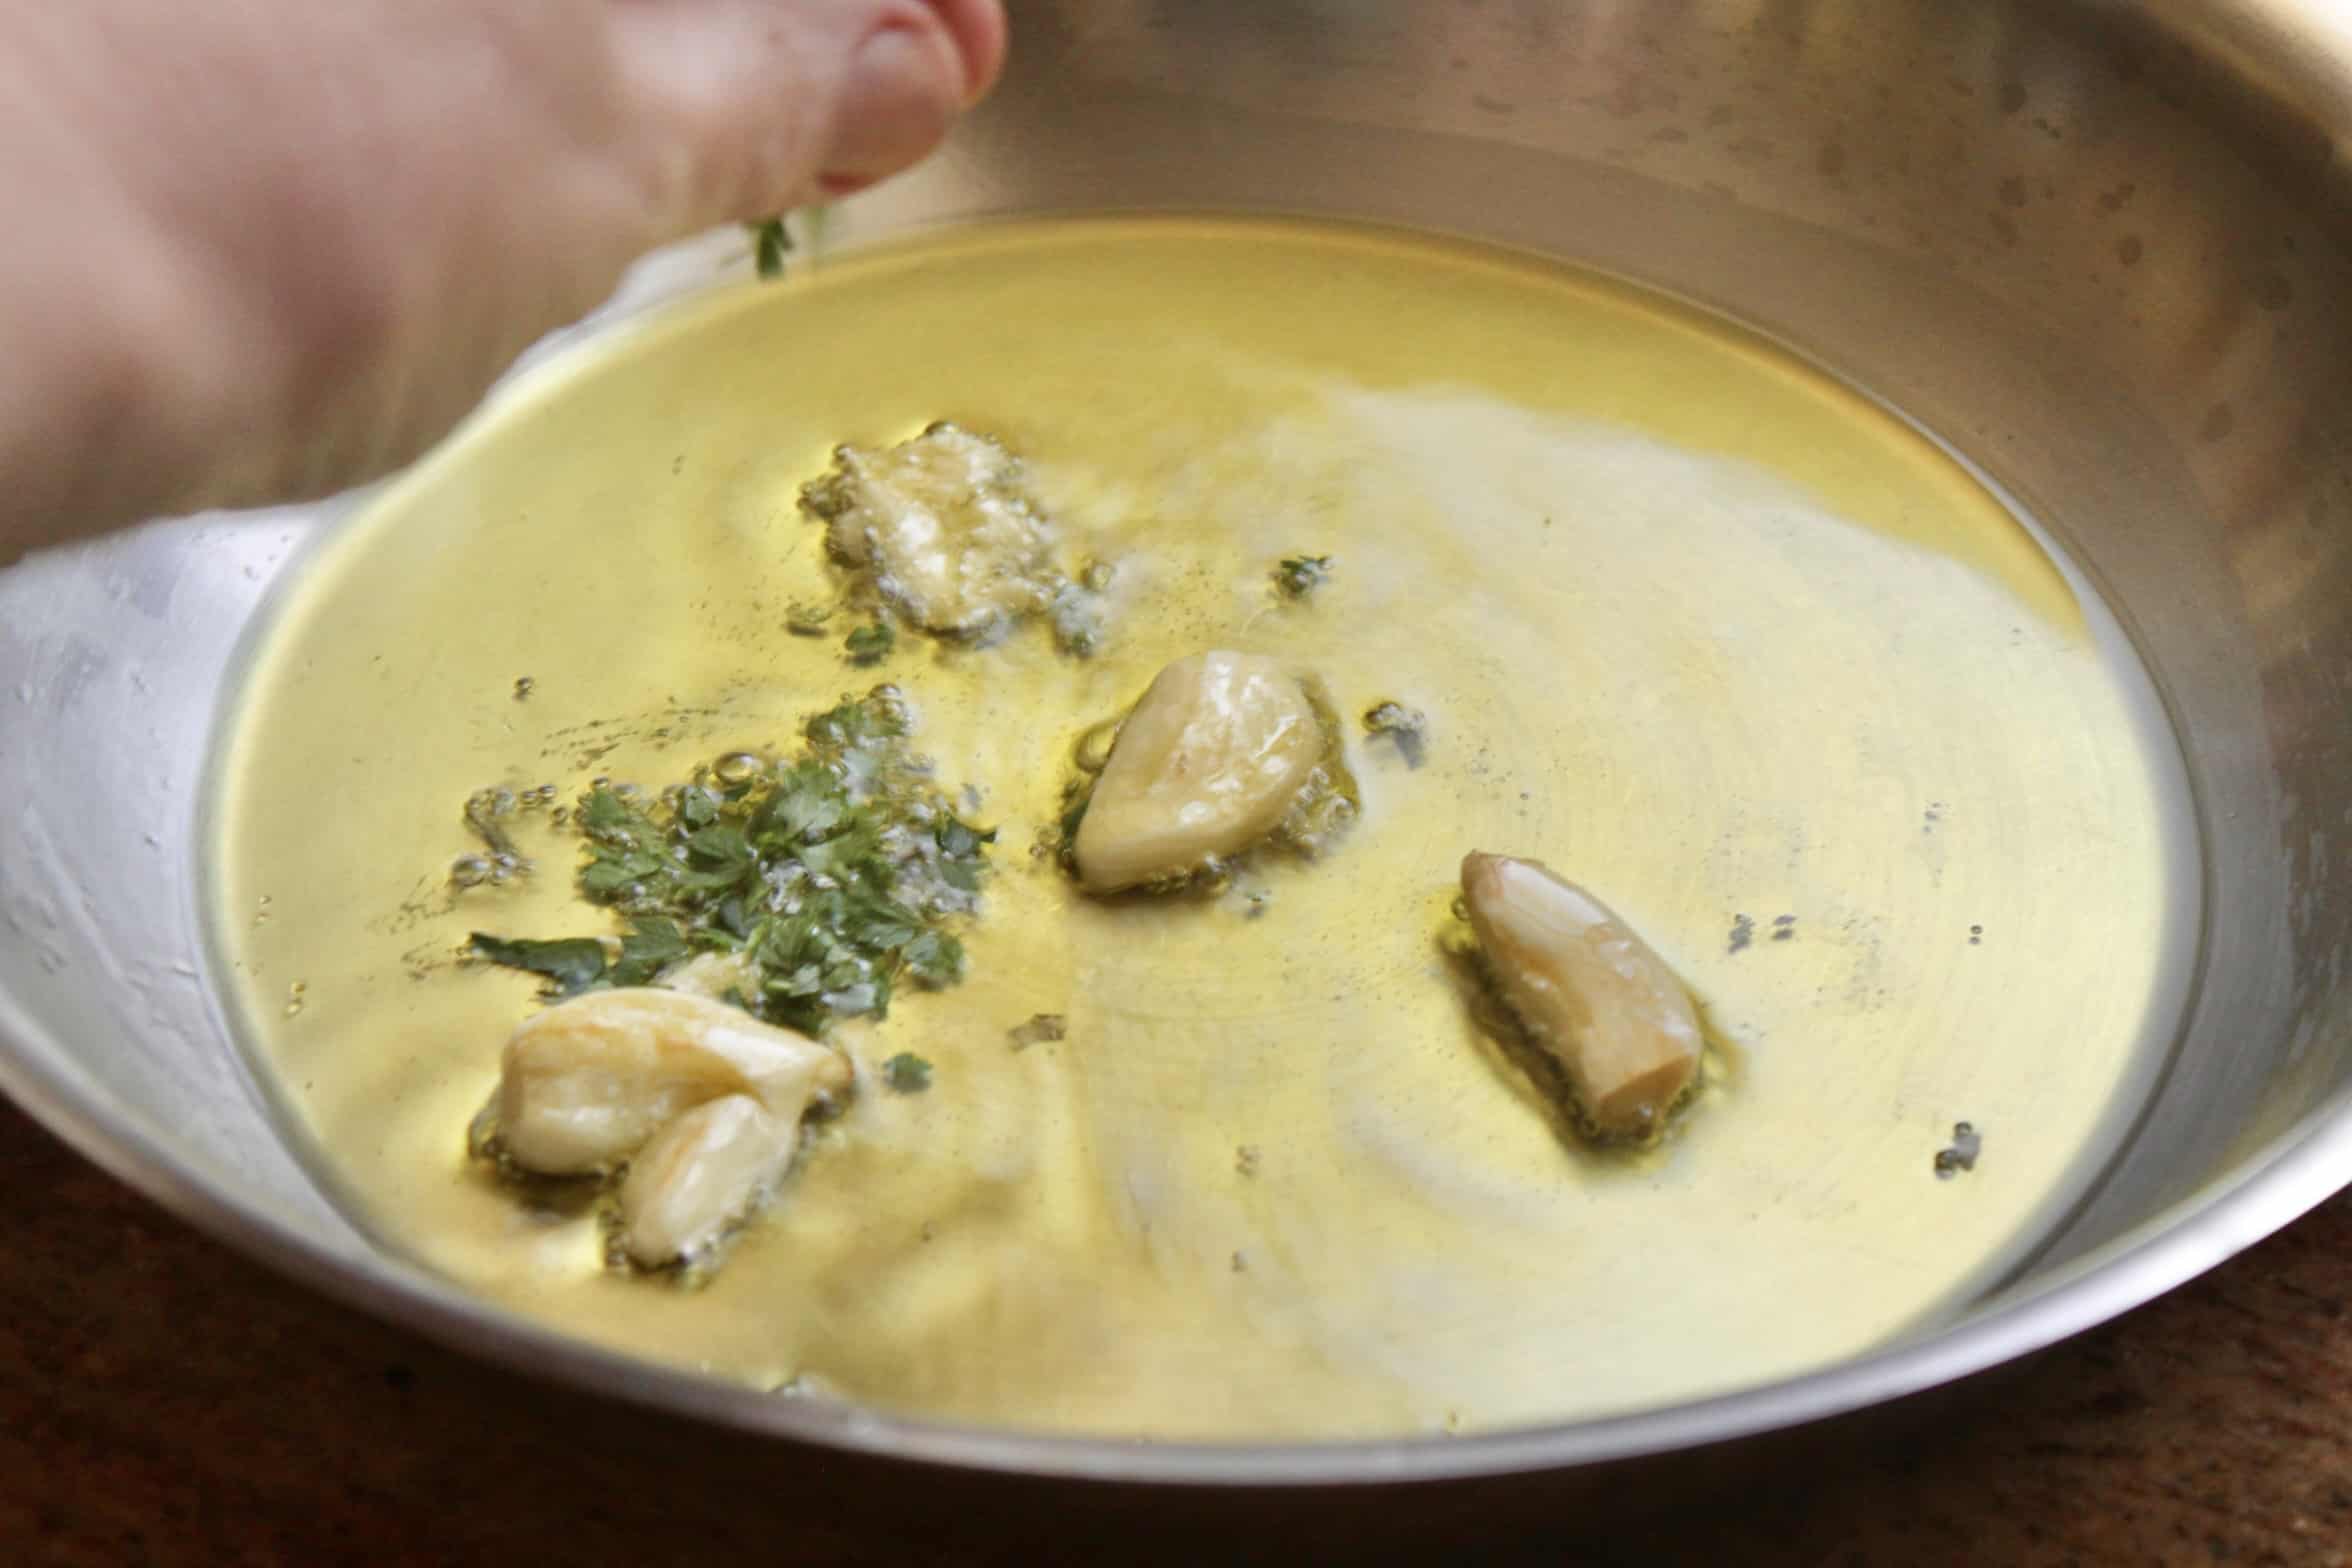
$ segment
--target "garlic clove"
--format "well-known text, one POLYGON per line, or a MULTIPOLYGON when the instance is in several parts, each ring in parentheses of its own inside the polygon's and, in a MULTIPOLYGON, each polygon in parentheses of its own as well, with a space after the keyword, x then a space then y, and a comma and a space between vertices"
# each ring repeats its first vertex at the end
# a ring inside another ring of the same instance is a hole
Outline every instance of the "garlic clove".
POLYGON ((716 1001, 723 999, 728 991, 743 989, 752 983, 749 965, 741 952, 702 952, 671 965, 656 977, 653 984, 667 989, 716 1001))
POLYGON ((633 1156, 619 1193, 621 1240, 630 1258, 641 1266, 656 1267, 696 1257, 763 1202, 794 1154, 797 1119, 778 1118, 753 1097, 737 1094, 714 1099, 683 1113, 656 1133, 633 1156))
POLYGON ((1325 737, 1301 684, 1272 659, 1217 650, 1178 660, 1161 671, 1122 727, 1077 831, 1074 847, 1080 881, 1091 892, 1106 893, 1196 871, 1212 859, 1241 851, 1271 833, 1298 798, 1324 753, 1325 737))
POLYGON ((1561 1067, 1580 1111, 1600 1138, 1646 1140, 1661 1131, 1667 1114, 1698 1077, 1703 1038, 1695 1006, 1686 988, 1660 958, 1598 899, 1533 861, 1473 852, 1460 868, 1465 905, 1495 985, 1534 1043, 1561 1067))
POLYGON ((520 1024, 506 1044, 496 1105, 498 1136, 509 1158, 522 1168, 548 1174, 579 1174, 605 1170, 628 1158, 662 1126, 699 1104, 731 1094, 749 1094, 793 1127, 814 1095, 846 1088, 853 1077, 847 1061, 825 1046, 709 998, 658 988, 625 988, 587 993, 546 1009, 520 1024))

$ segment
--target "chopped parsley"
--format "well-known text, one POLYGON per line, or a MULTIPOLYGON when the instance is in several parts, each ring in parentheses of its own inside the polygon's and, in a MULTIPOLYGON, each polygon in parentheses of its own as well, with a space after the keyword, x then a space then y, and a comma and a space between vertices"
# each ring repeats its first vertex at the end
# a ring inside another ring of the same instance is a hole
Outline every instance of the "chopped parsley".
POLYGON ((1333 557, 1298 555, 1282 558, 1272 576, 1278 591, 1285 598, 1295 600, 1305 599, 1325 583, 1332 573, 1333 557))
POLYGON ((895 689, 883 687, 810 718, 801 755, 791 760, 736 753, 651 800, 632 786, 597 785, 583 796, 567 822, 585 850, 576 885, 585 898, 624 917, 618 945, 591 937, 529 942, 476 933, 470 950, 481 959, 543 976, 552 995, 651 983, 672 965, 706 952, 733 954, 743 977, 727 998, 767 1021, 814 1033, 838 1016, 883 1015, 897 986, 945 987, 961 979, 966 958, 948 923, 975 910, 993 833, 959 819, 907 742, 912 721, 895 689))
POLYGON ((607 969, 607 955, 603 943, 593 938, 560 939, 543 941, 502 939, 478 932, 471 935, 470 952, 488 962, 541 975, 557 989, 567 994, 591 987, 599 981, 607 969))
POLYGON ((879 662, 888 656, 895 644, 895 631, 888 622, 877 620, 851 631, 845 639, 845 649, 852 662, 861 665, 870 665, 879 662))
POLYGON ((1427 720, 1423 713, 1391 700, 1384 700, 1372 706, 1363 715, 1364 728, 1373 736, 1387 735, 1391 738, 1409 769, 1419 769, 1425 757, 1427 720))
POLYGON ((1008 1032, 1014 1051, 1024 1050, 1035 1044, 1062 1041, 1066 1036, 1067 1028, 1065 1016, 1059 1014, 1039 1013, 1008 1032))
POLYGON ((1952 1143, 1935 1154, 1933 1168, 1936 1178, 1947 1180, 1960 1173, 1974 1170, 1981 1152, 1982 1136, 1968 1121, 1954 1124, 1952 1143))
POLYGON ((800 250, 793 237, 793 226, 796 221, 812 262, 821 248, 823 228, 829 209, 827 205, 819 203, 744 225, 752 239, 757 273, 761 279, 779 278, 786 271, 788 259, 800 250))
POLYGON ((756 269, 759 277, 766 279, 780 277, 785 270, 787 258, 793 248, 785 217, 777 216, 747 226, 753 238, 756 269))
POLYGON ((929 1088, 933 1068, 925 1058, 903 1051, 888 1059, 883 1065, 884 1080, 888 1088, 897 1093, 921 1093, 929 1088))

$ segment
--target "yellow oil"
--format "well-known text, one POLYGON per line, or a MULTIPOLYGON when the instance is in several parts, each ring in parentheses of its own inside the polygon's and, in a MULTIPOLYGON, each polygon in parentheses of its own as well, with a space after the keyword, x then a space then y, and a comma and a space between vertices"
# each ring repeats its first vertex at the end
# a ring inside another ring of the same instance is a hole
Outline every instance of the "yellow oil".
POLYGON ((768 1388, 793 1380, 894 1409, 1033 1428, 1193 1437, 1337 1436, 1483 1428, 1623 1411, 1805 1371, 1933 1320, 1999 1275, 2097 1175, 2174 1018, 2194 897, 2176 769, 2108 617, 1981 482, 1906 423, 1749 334, 1640 292, 1526 260, 1433 241, 1327 227, 1168 219, 1001 227, 932 240, 678 309, 538 371, 382 497, 309 564, 259 650, 219 773, 216 920, 255 1050, 331 1177, 379 1235, 501 1305, 601 1343, 768 1388), (526 977, 445 963, 470 929, 549 937, 603 928, 570 893, 567 849, 541 833, 535 877, 452 894, 461 800, 482 784, 665 783, 722 751, 788 744, 802 715, 876 678, 784 627, 788 605, 830 593, 829 565, 793 497, 836 442, 889 443, 940 417, 997 433, 1023 453, 1078 556, 1116 563, 1112 637, 1093 661, 1059 658, 1041 627, 977 652, 906 637, 881 673, 905 687, 946 783, 977 785, 1002 838, 966 981, 844 1037, 865 1068, 910 1049, 936 1065, 927 1094, 869 1093, 815 1137, 782 1198, 700 1290, 607 1272, 593 1216, 535 1212, 465 1159, 465 1125, 494 1082, 503 1035, 536 1005, 526 977), (1278 654, 1319 675, 1348 715, 1390 698, 1430 715, 1426 764, 1351 735, 1364 815, 1329 859, 1263 867, 1223 899, 1091 903, 1027 845, 1054 818, 1073 743, 1175 657, 1214 646, 1278 654), (1663 1148, 1633 1157, 1577 1147, 1474 1025, 1437 939, 1470 848, 1537 857, 1603 896, 1680 970, 1719 1041, 1708 1086, 1663 1148), (1333 579, 1303 605, 1273 593, 1276 560, 1329 553, 1333 579), (1959 1119, 1983 1132, 1978 1168, 1939 1182, 1932 1161, 1959 1119), (1040 1011, 1065 1015, 1067 1038, 1014 1050, 1008 1032, 1040 1011))

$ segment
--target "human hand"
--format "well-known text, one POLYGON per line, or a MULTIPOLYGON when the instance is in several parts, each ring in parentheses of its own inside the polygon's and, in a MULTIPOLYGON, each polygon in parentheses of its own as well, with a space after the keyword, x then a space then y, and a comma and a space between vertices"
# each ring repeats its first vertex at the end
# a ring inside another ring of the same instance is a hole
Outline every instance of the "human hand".
POLYGON ((666 240, 858 188, 919 159, 996 76, 1005 40, 998 0, 213 0, 80 0, 7 6, 0 28, 0 206, 11 234, 0 271, 0 563, 37 543, 165 511, 308 496, 377 474, 415 455, 451 425, 530 341, 601 303, 631 260, 666 240))

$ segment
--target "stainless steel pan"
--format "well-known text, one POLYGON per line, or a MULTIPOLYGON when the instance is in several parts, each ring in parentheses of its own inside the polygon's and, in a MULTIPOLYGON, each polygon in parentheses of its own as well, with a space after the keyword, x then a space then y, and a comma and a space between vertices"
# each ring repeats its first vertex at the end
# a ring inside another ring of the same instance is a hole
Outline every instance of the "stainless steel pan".
MULTIPOLYGON (((961 1429, 743 1392, 607 1356, 499 1315, 371 1244, 327 1202, 282 1143, 205 987, 193 889, 204 748, 239 640, 278 573, 340 505, 169 523, 30 561, 0 577, 0 1085, 96 1160, 214 1232, 339 1295, 486 1354, 619 1396, 815 1443, 1029 1473, 1144 1480, 1338 1484, 1562 1469, 1725 1443, 1869 1407, 1983 1371, 2135 1306, 2271 1231, 2352 1179, 2352 709, 2352 170, 2352 13, 2311 0, 1984 0, 1042 0, 1017 7, 1013 77, 942 158, 847 213, 840 243, 981 214, 1167 207, 1326 213, 1457 232, 1588 262, 1724 308, 1882 394, 1966 451, 2060 534, 2130 623, 2172 709, 2196 788, 2208 898, 2189 1021, 2126 1148, 2023 1273, 1953 1325, 1808 1377, 1675 1409, 1504 1435, 1303 1448, 1144 1446, 961 1429)), ((707 274, 707 249, 647 270, 615 313, 707 274)))

